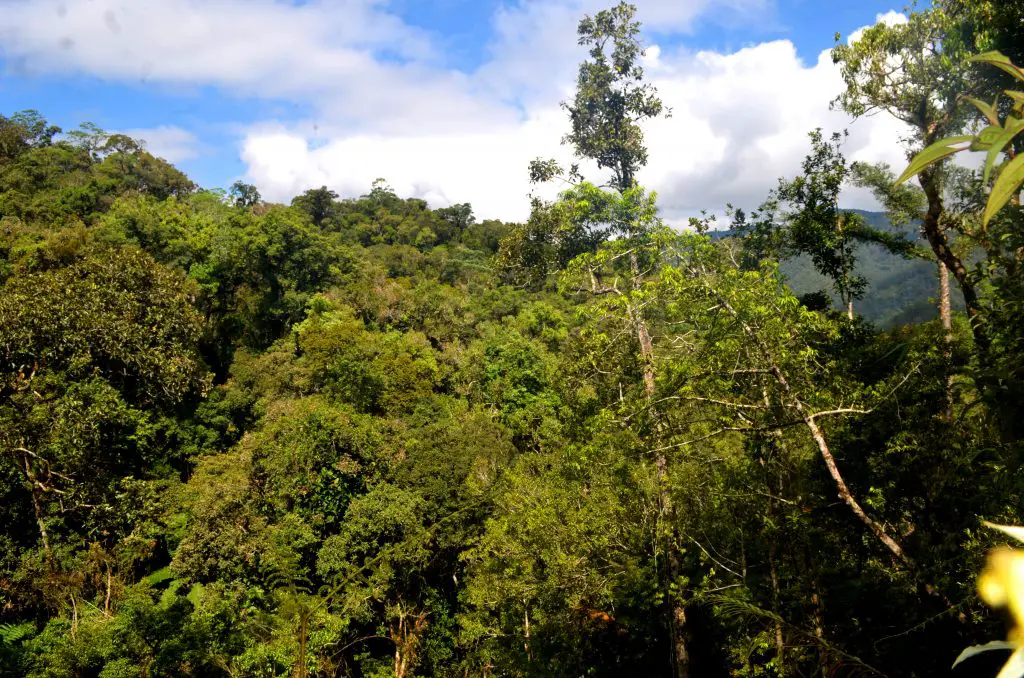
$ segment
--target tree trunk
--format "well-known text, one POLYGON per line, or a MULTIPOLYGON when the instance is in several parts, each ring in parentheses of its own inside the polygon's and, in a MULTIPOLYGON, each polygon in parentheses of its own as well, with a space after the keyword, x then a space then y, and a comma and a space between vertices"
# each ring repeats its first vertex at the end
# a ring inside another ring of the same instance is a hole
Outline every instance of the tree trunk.
POLYGON ((980 304, 976 289, 964 264, 950 248, 948 240, 941 223, 944 207, 937 176, 933 170, 926 170, 920 174, 920 182, 927 199, 928 207, 922 222, 922 230, 937 259, 945 266, 958 282, 964 299, 966 311, 982 363, 986 365, 990 342, 980 311, 980 304))
POLYGON ((52 573, 55 568, 54 558, 45 524, 44 515, 39 495, 38 484, 38 478, 32 468, 28 453, 23 453, 24 474, 29 485, 33 505, 34 513, 40 533, 41 541, 43 547, 48 569, 52 573))
POLYGON ((395 678, 404 678, 405 674, 405 661, 403 657, 402 648, 404 637, 404 618, 400 616, 397 631, 392 631, 392 637, 395 644, 394 667, 395 678))
POLYGON ((768 556, 770 577, 773 595, 773 611, 776 616, 774 621, 775 629, 775 640, 778 665, 778 675, 782 678, 786 675, 784 633, 780 613, 780 590, 776 564, 777 545, 774 536, 771 542, 768 556))
POLYGON ((914 565, 902 548, 887 532, 884 527, 868 516, 847 486, 840 472, 824 436, 813 415, 794 392, 771 351, 761 338, 740 316, 732 305, 714 287, 706 287, 741 325, 745 333, 758 348, 769 368, 786 397, 788 406, 793 408, 808 429, 838 490, 838 495, 860 521, 864 523, 898 560, 908 566, 914 565))
POLYGON ((939 310, 941 322, 943 329, 943 352, 945 376, 945 419, 948 424, 953 421, 953 379, 952 368, 953 342, 949 270, 941 260, 938 264, 939 282, 939 310))
POLYGON ((843 288, 845 292, 841 294, 841 298, 845 301, 847 317, 850 321, 854 321, 853 293, 850 286, 850 275, 844 262, 844 269, 842 277, 843 288))
MULTIPOLYGON (((799 399, 792 397, 792 403, 803 420, 816 444, 829 472, 837 488, 839 497, 845 502, 857 518, 861 520, 892 553, 900 561, 907 565, 913 564, 900 545, 893 539, 881 525, 868 516, 847 486, 830 451, 826 440, 815 420, 803 405, 799 399)), ((779 379, 784 382, 784 376, 775 368, 779 379)), ((788 392, 788 383, 784 387, 788 392)))
POLYGON ((524 609, 524 650, 526 654, 528 662, 532 661, 532 656, 530 648, 530 625, 528 609, 524 609))
MULTIPOLYGON (((669 537, 666 549, 668 568, 669 586, 678 581, 682 572, 676 547, 675 514, 669 486, 667 459, 664 451, 658 451, 655 460, 658 486, 660 515, 663 522, 669 525, 669 537)), ((672 653, 675 678, 690 678, 690 659, 686 641, 686 612, 685 605, 680 596, 666 595, 670 605, 670 622, 672 653)), ((647 325, 641 312, 629 300, 628 314, 636 332, 644 365, 643 378, 647 400, 652 401, 655 394, 655 380, 653 344, 647 325)), ((640 285, 639 263, 635 252, 629 252, 633 291, 639 290, 640 285)), ((661 425, 660 420, 655 426, 660 439, 661 425)))
POLYGON ((296 674, 297 678, 306 678, 307 674, 307 664, 306 659, 308 628, 308 614, 306 610, 302 609, 299 614, 300 619, 299 636, 299 655, 296 667, 296 674))
POLYGON ((111 609, 110 605, 111 601, 112 585, 112 575, 110 562, 106 563, 106 589, 104 605, 104 616, 109 618, 111 615, 111 609))
POLYGON ((72 611, 72 620, 70 634, 73 640, 77 636, 78 622, 79 620, 77 603, 73 591, 70 596, 72 611))
MULTIPOLYGON (((632 307, 632 301, 630 301, 629 312, 630 319, 636 331, 641 350, 641 355, 644 363, 643 372, 643 377, 646 395, 649 399, 653 398, 655 390, 655 378, 652 340, 646 323, 641 313, 632 307)), ((630 261, 631 273, 633 278, 632 287, 634 291, 638 290, 640 285, 640 275, 638 259, 635 252, 630 252, 630 261)))
POLYGON ((811 582, 811 592, 812 614, 815 636, 818 641, 818 645, 819 667, 823 676, 829 676, 828 664, 823 642, 824 640, 824 622, 823 607, 820 594, 820 587, 816 577, 812 577, 811 582))

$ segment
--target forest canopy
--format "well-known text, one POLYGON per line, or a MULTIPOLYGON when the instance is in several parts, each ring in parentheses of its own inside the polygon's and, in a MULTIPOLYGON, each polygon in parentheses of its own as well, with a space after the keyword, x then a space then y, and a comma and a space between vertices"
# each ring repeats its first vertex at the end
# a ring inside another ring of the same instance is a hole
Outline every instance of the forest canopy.
POLYGON ((706 216, 679 230, 664 224, 657 195, 638 182, 648 158, 643 125, 668 113, 645 74, 638 10, 625 2, 581 18, 575 40, 587 50, 565 109, 572 166, 541 158, 523 168, 535 183, 557 182, 563 190, 551 201, 534 197, 525 222, 477 221, 470 202, 440 207, 399 195, 381 178, 356 198, 321 185, 284 204, 265 201, 253 184, 205 190, 135 139, 90 125, 66 132, 31 110, 0 115, 0 606, 0 675, 44 677, 257 676, 927 676, 947 673, 965 648, 1001 641, 955 668, 995 677, 1022 637, 991 605, 1006 601, 993 559, 980 598, 977 577, 1005 535, 983 524, 1024 524, 1024 279, 1022 3, 1017 0, 938 0, 896 25, 880 23, 832 50, 845 87, 832 106, 853 116, 890 115, 908 125, 907 168, 848 161, 842 130, 808 130, 807 159, 754 209, 730 209, 727 232, 706 216), (882 252, 912 274, 919 296, 880 288, 882 252), (844 209, 840 196, 851 185, 871 190, 885 214, 844 209), (966 147, 987 152, 986 164, 952 163, 948 156, 966 147))

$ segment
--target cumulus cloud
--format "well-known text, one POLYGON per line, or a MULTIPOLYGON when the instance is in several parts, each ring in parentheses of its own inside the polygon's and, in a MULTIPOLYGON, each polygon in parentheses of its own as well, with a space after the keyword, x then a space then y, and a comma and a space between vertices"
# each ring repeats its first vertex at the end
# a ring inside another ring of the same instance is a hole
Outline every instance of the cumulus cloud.
MULTIPOLYGON (((706 209, 720 214, 727 202, 747 208, 757 206, 780 176, 795 174, 809 148, 808 131, 820 126, 827 133, 850 127, 850 136, 843 150, 851 160, 886 161, 896 167, 906 159, 898 137, 905 131, 900 123, 880 115, 852 123, 844 114, 828 110, 830 101, 842 90, 841 77, 826 51, 812 64, 803 64, 790 41, 775 41, 750 47, 731 54, 708 52, 667 54, 659 49, 650 49, 647 64, 649 75, 673 113, 671 118, 649 122, 645 129, 651 160, 638 179, 658 192, 665 217, 677 222, 706 209)), ((374 177, 386 177, 399 193, 443 201, 471 201, 480 216, 519 220, 528 214, 527 162, 538 155, 569 161, 569 150, 558 143, 568 125, 555 100, 533 106, 525 120, 479 132, 393 136, 342 135, 314 148, 301 134, 284 129, 250 134, 242 151, 252 180, 269 196, 286 198, 309 186, 325 184, 351 196, 365 190, 374 177)), ((865 191, 849 190, 843 199, 850 207, 878 207, 865 191)))
MULTIPOLYGON (((316 147, 300 133, 286 129, 250 133, 242 150, 251 178, 269 196, 285 198, 308 186, 326 184, 347 195, 358 195, 379 175, 388 179, 399 193, 445 202, 470 200, 479 216, 521 220, 528 214, 527 162, 538 155, 569 161, 570 150, 558 144, 568 125, 557 103, 571 94, 576 66, 583 53, 568 39, 581 13, 594 9, 589 1, 524 3, 498 12, 493 59, 471 76, 482 95, 518 109, 519 120, 492 120, 482 129, 380 136, 338 133, 316 147)), ((704 209, 721 214, 727 201, 746 208, 757 206, 780 176, 795 174, 810 145, 806 133, 819 126, 827 133, 849 127, 851 133, 844 150, 851 160, 884 161, 898 167, 906 159, 898 138, 905 130, 899 122, 880 116, 852 122, 843 113, 831 111, 828 103, 842 90, 842 80, 826 51, 813 64, 802 63, 792 42, 782 40, 758 44, 730 54, 665 49, 651 44, 643 63, 673 116, 646 124, 650 161, 638 179, 659 193, 664 216, 676 224, 704 209)), ((687 3, 653 2, 642 6, 645 27, 664 32, 685 32, 691 21, 713 5, 704 1, 687 3)), ((875 208, 877 204, 866 191, 849 189, 843 199, 851 207, 875 208)), ((733 3, 733 8, 755 13, 766 8, 760 2, 733 3)), ((893 12, 878 17, 879 21, 896 22, 903 15, 893 12)))
POLYGON ((558 146, 564 120, 561 111, 554 107, 520 123, 501 125, 479 132, 398 136, 367 134, 338 137, 315 147, 300 134, 283 129, 252 134, 244 142, 242 157, 248 166, 249 177, 269 199, 286 200, 308 187, 328 185, 343 195, 355 196, 366 192, 375 178, 385 178, 399 195, 425 198, 434 205, 471 201, 478 216, 517 219, 525 216, 528 205, 527 165, 531 159, 554 150, 566 160, 569 154, 558 146))
POLYGON ((200 146, 198 138, 192 132, 175 126, 164 125, 152 128, 138 128, 123 130, 117 132, 143 141, 146 149, 151 153, 172 163, 176 163, 197 157, 200 146))
MULTIPOLYGON (((315 0, 302 4, 272 0, 175 0, 126 4, 119 1, 0 0, 0 50, 8 62, 30 72, 82 73, 118 81, 148 81, 181 86, 213 86, 231 94, 302 102, 312 112, 307 120, 271 120, 248 127, 239 144, 248 179, 269 199, 286 200, 307 188, 326 185, 347 196, 364 193, 376 177, 385 177, 400 194, 420 196, 437 204, 471 201, 478 216, 518 220, 528 214, 527 162, 539 156, 569 160, 570 150, 558 144, 568 125, 557 103, 570 95, 582 51, 573 38, 578 17, 607 5, 606 0, 523 0, 501 5, 493 18, 493 38, 482 66, 468 73, 445 68, 433 37, 392 14, 383 0, 315 0)), ((673 48, 701 17, 759 22, 771 19, 772 0, 649 0, 638 4, 645 31, 666 41, 649 49, 644 65, 674 116, 646 126, 651 161, 639 179, 659 192, 666 217, 678 221, 704 208, 720 213, 726 201, 745 207, 756 206, 781 175, 793 175, 808 148, 807 131, 820 126, 830 133, 850 123, 827 106, 842 87, 837 70, 825 52, 813 63, 803 63, 789 40, 766 42, 725 54, 673 48)), ((903 162, 899 125, 880 116, 857 121, 845 150, 851 159, 903 162)), ((148 131, 150 148, 181 157, 196 145, 178 130, 148 131)), ((872 206, 869 197, 853 191, 847 197, 852 206, 872 206)), ((878 20, 899 22, 901 15, 891 11, 878 20)))

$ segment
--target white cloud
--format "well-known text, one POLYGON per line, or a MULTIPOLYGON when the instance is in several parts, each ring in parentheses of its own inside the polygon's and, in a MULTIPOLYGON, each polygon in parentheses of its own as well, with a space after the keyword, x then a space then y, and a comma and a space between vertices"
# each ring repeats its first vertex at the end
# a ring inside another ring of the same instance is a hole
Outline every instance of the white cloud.
POLYGON ((149 152, 170 162, 175 163, 194 158, 199 154, 199 141, 195 134, 176 126, 165 125, 152 128, 139 128, 123 130, 117 132, 142 141, 149 152))
POLYGON ((214 86, 238 95, 289 99, 320 103, 345 102, 344 118, 384 121, 399 111, 391 92, 421 93, 424 79, 431 81, 431 92, 453 98, 461 88, 457 74, 453 77, 430 66, 438 56, 428 35, 389 13, 380 0, 315 0, 301 5, 277 0, 161 0, 126 3, 120 0, 4 0, 0 2, 0 51, 12 69, 28 74, 54 72, 89 75, 116 81, 159 83, 183 88, 214 86))
MULTIPOLYGON (((880 13, 876 15, 875 24, 884 24, 888 26, 896 26, 906 24, 910 21, 904 13, 893 10, 890 10, 884 13, 880 13)), ((852 32, 847 39, 847 44, 851 45, 861 39, 867 27, 862 27, 852 32)))
MULTIPOLYGON (((503 125, 479 132, 398 136, 368 134, 340 137, 314 147, 301 135, 281 129, 253 134, 245 142, 241 156, 249 168, 249 180, 259 186, 265 197, 274 200, 287 200, 305 188, 328 185, 343 195, 353 196, 366 193, 374 179, 383 176, 399 195, 424 198, 436 205, 470 201, 480 217, 523 218, 528 207, 527 165, 535 156, 555 151, 568 160, 568 152, 559 148, 563 114, 554 107, 520 123, 503 125)), ((549 189, 545 195, 553 198, 554 191, 549 189)))
MULTIPOLYGON (((558 143, 568 124, 556 103, 570 95, 581 51, 570 37, 580 14, 598 3, 578 0, 571 2, 529 2, 498 12, 494 59, 471 77, 485 98, 516 103, 522 119, 489 121, 487 125, 464 131, 439 132, 432 129, 400 135, 332 134, 328 143, 312 149, 301 134, 279 128, 267 136, 255 131, 246 140, 243 155, 251 178, 269 196, 286 198, 307 187, 326 183, 347 196, 365 192, 375 177, 386 177, 399 193, 446 202, 472 201, 478 216, 520 220, 528 214, 527 162, 538 156, 569 160, 569 150, 558 143)), ((673 116, 646 124, 650 161, 639 179, 658 192, 664 215, 675 224, 705 208, 720 214, 726 202, 749 208, 758 205, 781 175, 794 175, 809 147, 807 132, 819 126, 829 133, 850 125, 851 135, 843 151, 853 160, 886 161, 898 167, 905 159, 898 141, 902 124, 880 116, 851 123, 845 115, 829 110, 829 103, 843 88, 837 69, 825 51, 814 64, 802 64, 791 42, 775 40, 731 53, 669 51, 653 44, 643 63, 673 116)), ((682 31, 712 4, 703 0, 684 3, 658 1, 640 6, 645 26, 663 31, 682 31)), ((843 198, 852 207, 878 206, 866 191, 850 189, 843 198)), ((765 8, 764 3, 753 0, 731 4, 754 15, 765 8)), ((879 15, 879 21, 899 21, 900 14, 879 15)))
MULTIPOLYGON (((432 38, 388 12, 386 0, 317 0, 301 5, 271 0, 172 0, 128 4, 118 1, 0 0, 0 54, 27 71, 83 73, 119 81, 145 80, 183 87, 214 86, 236 94, 298 101, 311 107, 310 120, 270 121, 247 128, 240 146, 248 177, 267 198, 285 200, 307 188, 326 184, 346 196, 364 193, 376 177, 385 177, 400 194, 420 196, 437 203, 472 201, 478 216, 522 220, 528 211, 527 162, 536 156, 568 158, 569 150, 558 143, 568 124, 557 103, 571 94, 576 67, 583 53, 574 38, 578 17, 607 5, 606 0, 518 0, 497 10, 488 61, 472 73, 444 69, 432 38)), ((812 64, 802 63, 790 41, 765 42, 728 54, 670 49, 668 39, 649 51, 644 65, 674 116, 646 126, 651 161, 639 179, 659 192, 666 216, 676 221, 705 208, 719 212, 727 200, 744 207, 756 206, 781 175, 794 175, 808 149, 807 131, 819 126, 831 133, 850 122, 827 106, 842 87, 837 70, 825 52, 812 64)), ((644 27, 660 37, 686 35, 700 16, 755 21, 771 19, 772 0, 648 0, 638 3, 644 27)), ((853 124, 846 152, 852 158, 903 163, 898 124, 878 116, 853 124)), ((178 132, 164 131, 162 137, 150 130, 150 147, 179 156, 195 146, 178 132)), ((863 193, 849 193, 854 206, 873 205, 863 193)), ((878 20, 899 21, 902 15, 890 11, 878 20)))
POLYGON ((361 69, 377 70, 372 52, 383 49, 403 58, 430 59, 432 48, 426 36, 380 8, 378 0, 350 0, 320 1, 299 5, 271 0, 167 0, 127 3, 116 0, 5 0, 0 13, 0 44, 7 55, 23 58, 25 67, 31 70, 67 70, 120 79, 142 79, 247 88, 273 88, 273 93, 298 92, 325 86, 332 77, 354 73, 361 69))
MULTIPOLYGON (((760 44, 734 53, 654 54, 648 71, 666 104, 674 110, 671 118, 648 123, 645 129, 651 160, 638 179, 658 192, 665 216, 676 222, 705 209, 720 213, 727 202, 748 208, 757 206, 780 175, 794 175, 809 148, 808 131, 821 126, 827 134, 850 125, 850 137, 843 150, 851 160, 888 161, 895 167, 904 161, 904 152, 898 141, 902 124, 881 116, 861 119, 852 125, 845 115, 829 110, 829 102, 841 91, 842 81, 827 52, 811 65, 803 64, 788 40, 760 44)), ((536 156, 568 158, 570 150, 558 144, 567 127, 566 116, 551 99, 547 105, 536 105, 525 121, 470 133, 426 134, 383 137, 357 135, 337 137, 313 150, 301 135, 281 129, 270 132, 254 132, 246 141, 243 158, 249 166, 250 178, 270 197, 287 198, 308 186, 326 184, 349 196, 365 192, 375 177, 386 177, 400 194, 458 202, 471 201, 479 216, 522 220, 528 212, 526 163, 536 156)), ((869 208, 877 205, 867 193, 851 189, 845 196, 848 206, 869 208)))

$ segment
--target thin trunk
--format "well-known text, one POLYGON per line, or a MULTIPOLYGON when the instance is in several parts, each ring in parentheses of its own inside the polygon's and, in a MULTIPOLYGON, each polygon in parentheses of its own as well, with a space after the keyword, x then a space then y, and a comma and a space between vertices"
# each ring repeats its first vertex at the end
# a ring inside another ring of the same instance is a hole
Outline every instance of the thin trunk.
POLYGON ((527 656, 528 662, 532 661, 532 657, 529 642, 530 644, 530 622, 528 613, 528 609, 524 609, 524 650, 527 656))
MULTIPOLYGON (((779 532, 774 532, 771 537, 768 556, 770 580, 772 587, 772 601, 773 607, 778 673, 781 678, 786 675, 785 653, 785 640, 780 601, 781 597, 777 565, 779 532)), ((786 487, 784 469, 788 469, 788 453, 781 429, 776 429, 769 433, 778 445, 777 450, 786 456, 779 460, 779 471, 777 475, 777 487, 773 488, 770 483, 766 483, 770 491, 774 489, 780 499, 786 495, 786 487)), ((776 508, 777 501, 769 498, 768 507, 768 514, 771 522, 777 525, 776 508)), ((762 397, 766 407, 770 408, 771 404, 766 387, 762 387, 762 397)), ((747 574, 744 570, 744 581, 747 574)))
POLYGON ((106 564, 106 592, 104 604, 104 617, 110 617, 111 615, 110 608, 112 581, 111 567, 108 561, 106 564))
MULTIPOLYGON (((826 440, 820 428, 811 414, 807 412, 800 400, 796 398, 792 398, 793 405, 809 430, 815 442, 838 491, 838 495, 847 505, 857 518, 861 520, 892 553, 900 561, 909 566, 912 562, 900 546, 887 532, 884 527, 868 516, 847 486, 830 451, 826 440)), ((780 370, 776 375, 780 382, 785 381, 780 370)), ((784 388, 788 391, 788 383, 784 388)))
MULTIPOLYGON (((669 487, 667 458, 663 450, 655 457, 661 518, 664 524, 669 525, 669 538, 666 550, 670 586, 680 580, 681 566, 675 543, 675 514, 669 487)), ((675 678, 690 678, 690 660, 686 640, 686 609, 681 597, 668 595, 665 600, 670 601, 670 623, 672 651, 675 678)), ((634 308, 630 300, 628 314, 637 334, 644 366, 643 382, 648 401, 652 401, 655 393, 655 380, 653 344, 646 322, 641 312, 634 308)), ((630 261, 633 290, 639 289, 640 283, 639 263, 635 252, 630 252, 630 261)), ((661 426, 660 420, 655 426, 660 438, 661 426)))
POLYGON ((71 593, 70 596, 72 611, 71 637, 75 638, 78 626, 78 610, 75 598, 74 593, 71 593))
POLYGON ((745 333, 758 348, 764 359, 768 361, 771 372, 789 401, 789 406, 795 409, 800 418, 808 429, 817 447, 836 486, 839 496, 859 520, 864 523, 898 560, 909 566, 913 564, 902 548, 887 532, 884 527, 868 516, 847 486, 839 470, 822 431, 812 415, 793 391, 789 383, 768 346, 763 342, 758 334, 743 320, 730 303, 713 288, 707 287, 709 291, 716 296, 724 308, 739 321, 745 333))
POLYGON ((23 455, 24 472, 27 480, 30 486, 30 491, 35 515, 47 564, 48 570, 53 573, 55 567, 54 558, 45 524, 44 515, 38 489, 39 483, 36 475, 32 467, 27 453, 23 455))
POLYGON ((783 678, 786 674, 785 657, 785 648, 783 628, 780 613, 780 590, 776 564, 777 543, 773 537, 770 545, 769 554, 769 566, 773 597, 773 611, 776 616, 774 623, 775 627, 775 640, 778 665, 778 675, 783 678))
POLYGON ((949 270, 945 264, 941 261, 937 263, 939 276, 939 310, 941 322, 943 329, 943 352, 945 375, 945 420, 951 423, 953 419, 953 381, 952 366, 953 342, 949 270))
MULTIPOLYGON (((661 520, 669 525, 669 536, 666 553, 670 589, 680 578, 682 569, 676 544, 675 521, 674 509, 668 487, 668 477, 667 460, 663 452, 659 452, 655 460, 659 490, 659 497, 661 520)), ((670 605, 670 624, 672 647, 672 654, 675 678, 690 678, 690 659, 686 641, 687 618, 685 604, 678 593, 665 596, 670 605)))
MULTIPOLYGON (((645 391, 648 398, 653 398, 655 391, 655 378, 652 340, 646 323, 641 313, 632 307, 630 302, 629 313, 630 319, 636 330, 641 350, 641 355, 644 363, 643 376, 645 391)), ((630 252, 630 263, 633 279, 632 286, 634 290, 639 289, 640 281, 639 263, 635 252, 630 252)))
POLYGON ((299 612, 299 654, 296 666, 296 674, 297 678, 306 678, 307 674, 307 663, 306 659, 307 649, 308 623, 308 612, 304 609, 299 612))
POLYGON ((922 222, 922 230, 938 261, 944 264, 959 284, 965 303, 965 308, 982 362, 986 364, 990 343, 987 332, 981 316, 980 302, 973 282, 966 267, 951 249, 941 222, 944 211, 944 207, 937 176, 934 171, 926 170, 920 174, 920 182, 928 202, 928 207, 922 222))
POLYGON ((404 663, 401 650, 402 650, 403 630, 404 619, 400 613, 397 632, 392 633, 393 639, 395 643, 394 670, 396 678, 404 678, 404 663))
POLYGON ((828 676, 827 658, 823 641, 824 639, 824 633, 823 629, 824 623, 823 607, 820 594, 820 586, 816 577, 812 577, 811 582, 811 590, 812 616, 814 627, 815 636, 818 641, 819 661, 819 667, 823 676, 828 676))
POLYGON ((847 316, 850 321, 854 321, 853 294, 850 284, 850 274, 846 264, 844 262, 844 268, 842 276, 844 293, 843 291, 840 297, 845 299, 847 316))

